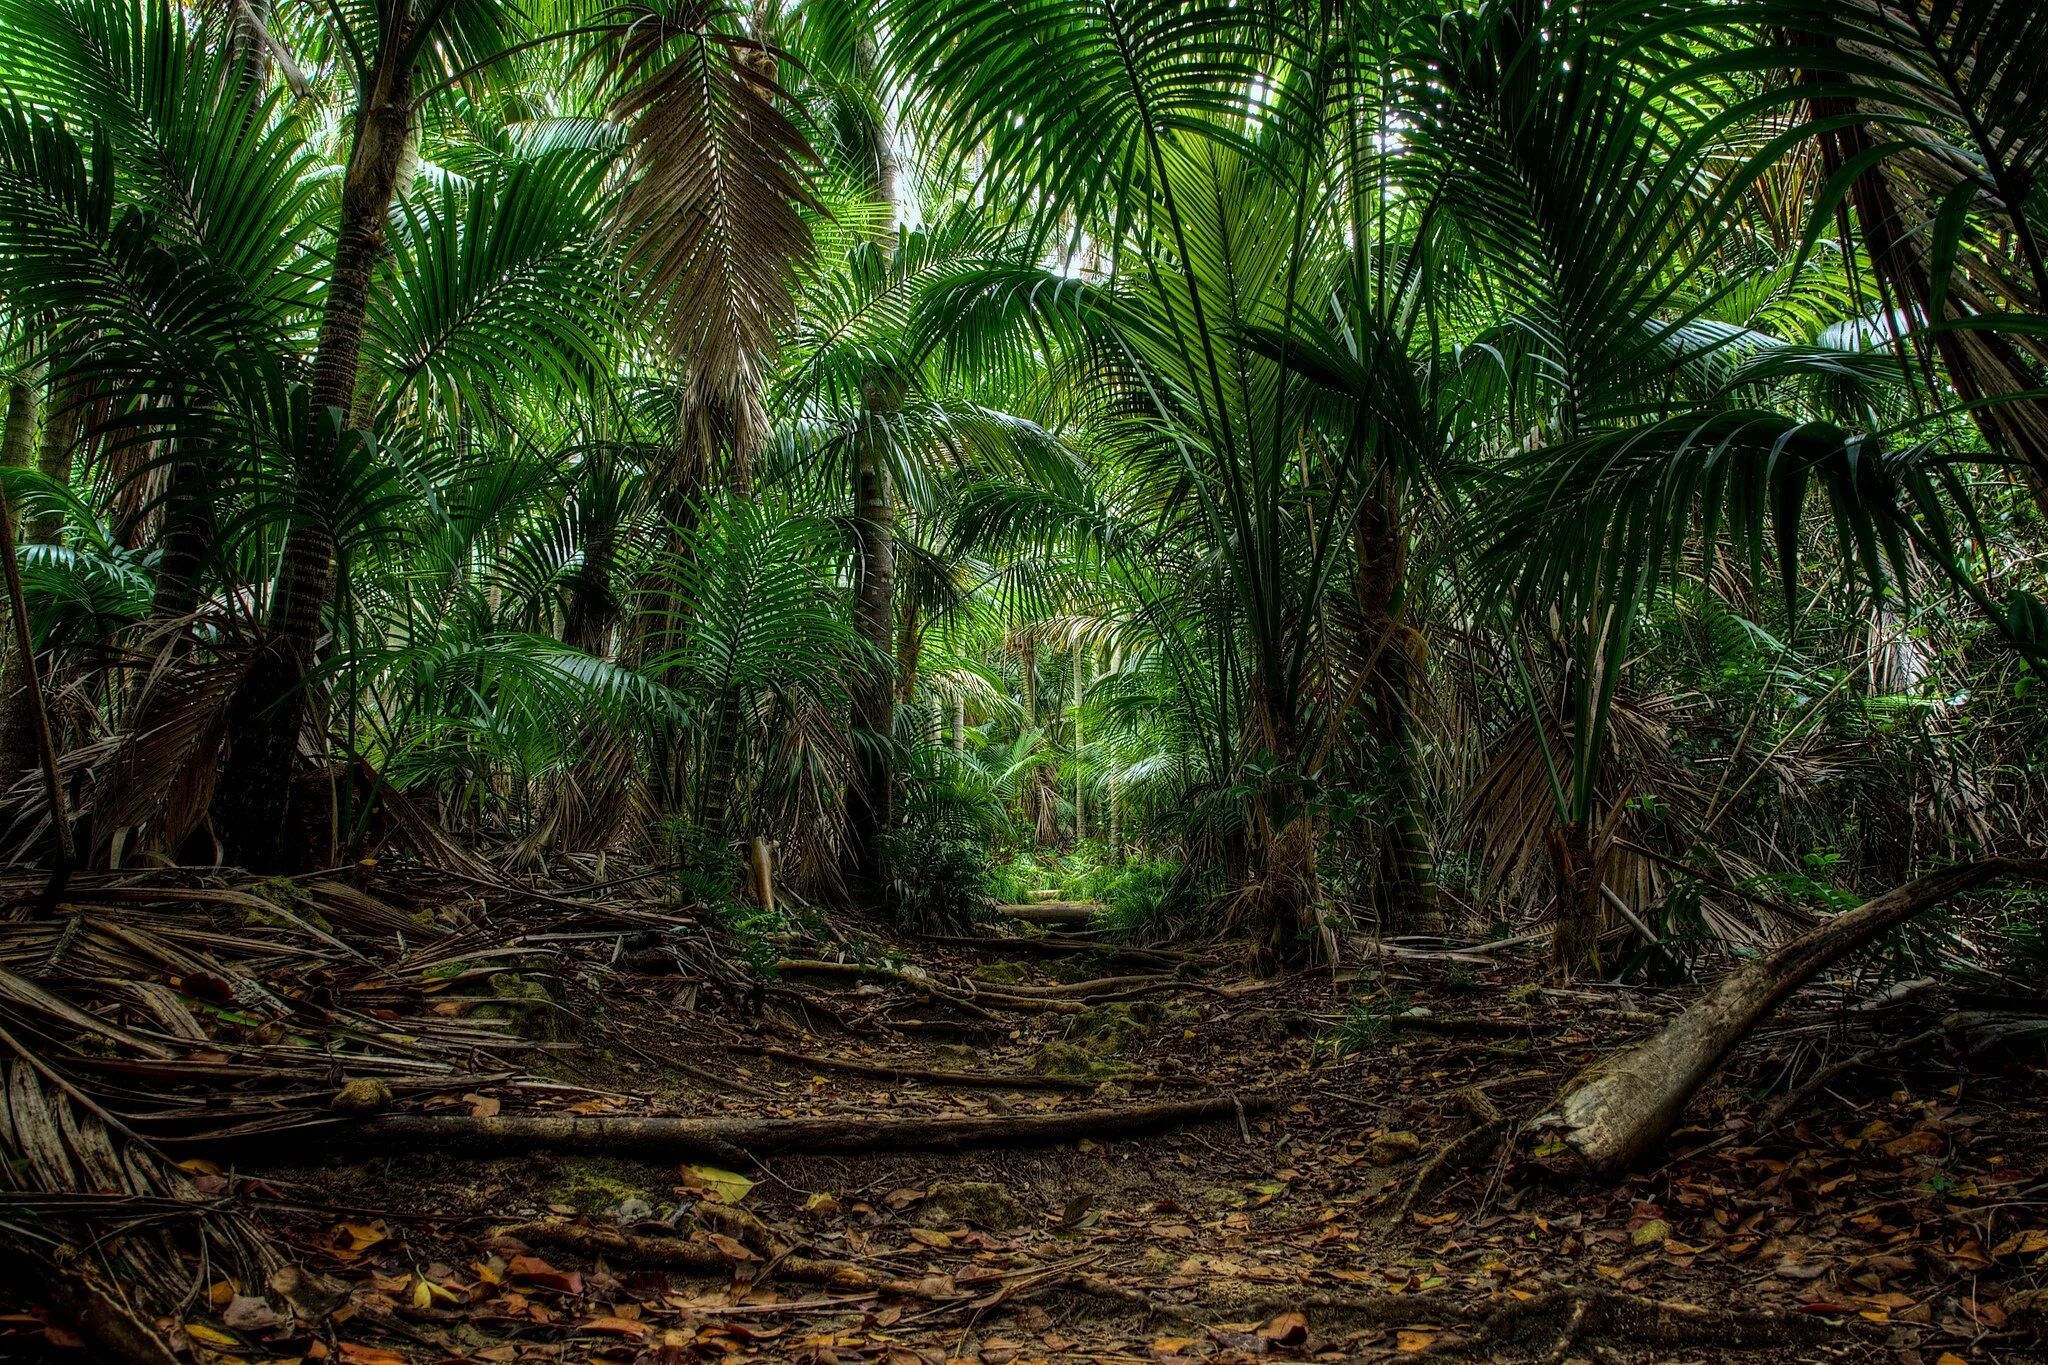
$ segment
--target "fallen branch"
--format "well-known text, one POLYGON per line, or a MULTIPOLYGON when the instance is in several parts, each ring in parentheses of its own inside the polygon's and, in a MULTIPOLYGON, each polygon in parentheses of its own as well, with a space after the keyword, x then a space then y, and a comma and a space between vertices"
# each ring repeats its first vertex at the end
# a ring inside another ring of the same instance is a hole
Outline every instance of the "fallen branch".
POLYGON ((729 1044, 730 1050, 779 1061, 808 1070, 834 1071, 901 1082, 913 1082, 965 1088, 989 1088, 1013 1090, 1048 1090, 1086 1093, 1095 1089, 1097 1083, 1077 1078, 1020 1074, 971 1073, 878 1064, 808 1054, 767 1046, 729 1044))
POLYGON ((997 905, 996 909, 1000 914, 1028 923, 1066 925, 1089 925, 1104 907, 1093 902, 1051 901, 1032 904, 997 905))
POLYGON ((1037 937, 926 935, 923 942, 1002 955, 1035 956, 1063 956, 1084 955, 1096 957, 1111 966, 1121 962, 1137 966, 1171 969, 1196 960, 1196 955, 1185 951, 1157 948, 1114 947, 1095 939, 1049 935, 1037 937))
POLYGON ((1910 1050, 1921 1044, 1944 1036, 1942 1028, 1933 1028, 1890 1043, 1868 1048, 1821 1068, 1815 1075, 1782 1097, 1759 1122, 1764 1127, 1774 1126, 1838 1077, 1846 1072, 1910 1050))
POLYGON ((2048 881, 2048 861, 1995 858, 1935 872, 1877 896, 1730 974, 1659 1032, 1642 1044, 1598 1061, 1566 1087, 1551 1118, 1564 1139, 1592 1171, 1611 1174, 1639 1160, 1660 1145, 1676 1125, 1690 1099, 1756 1025, 1794 991, 1837 960, 1932 907, 1997 878, 2013 876, 2048 881))
POLYGON ((388 1114, 329 1132, 385 1146, 493 1152, 551 1149, 660 1157, 708 1156, 728 1161, 742 1154, 755 1158, 781 1154, 860 1154, 877 1152, 1044 1145, 1082 1138, 1116 1138, 1269 1110, 1274 1101, 1267 1095, 1084 1109, 1030 1115, 878 1118, 858 1115, 787 1119, 710 1119, 664 1116, 497 1115, 487 1116, 388 1114))
POLYGON ((177 1360, 162 1339, 93 1275, 87 1271, 72 1248, 60 1247, 46 1260, 20 1245, 0 1245, 0 1267, 7 1269, 9 1281, 29 1289, 32 1300, 39 1300, 86 1343, 93 1358, 139 1365, 177 1365, 177 1360))

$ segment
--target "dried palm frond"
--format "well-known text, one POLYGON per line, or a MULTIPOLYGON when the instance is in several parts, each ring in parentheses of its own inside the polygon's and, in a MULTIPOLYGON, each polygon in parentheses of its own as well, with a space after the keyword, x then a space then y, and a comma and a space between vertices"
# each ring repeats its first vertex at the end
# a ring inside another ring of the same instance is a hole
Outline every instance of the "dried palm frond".
MULTIPOLYGON (((1484 870, 1487 893, 1505 892, 1522 905, 1545 904, 1558 893, 1552 835, 1559 822, 1549 762, 1557 762, 1556 781, 1569 790, 1574 780, 1570 736, 1566 724, 1546 710, 1542 735, 1526 716, 1493 741, 1491 758, 1466 799, 1465 818, 1484 870)), ((1617 696, 1610 719, 1609 747, 1595 804, 1595 853, 1598 879, 1640 917, 1666 894, 1658 864, 1624 846, 1639 839, 1632 799, 1648 791, 1670 806, 1697 811, 1706 801, 1670 754, 1667 728, 1672 698, 1629 699, 1617 696)))
POLYGON ((796 270, 813 249, 804 210, 823 213, 810 185, 811 144, 782 104, 773 49, 733 29, 734 11, 706 0, 684 0, 670 8, 633 4, 617 11, 612 79, 618 90, 612 116, 629 123, 635 178, 616 211, 645 303, 660 314, 675 353, 686 360, 685 426, 697 426, 696 414, 723 413, 737 451, 752 451, 767 430, 760 392, 777 327, 791 315, 796 270))

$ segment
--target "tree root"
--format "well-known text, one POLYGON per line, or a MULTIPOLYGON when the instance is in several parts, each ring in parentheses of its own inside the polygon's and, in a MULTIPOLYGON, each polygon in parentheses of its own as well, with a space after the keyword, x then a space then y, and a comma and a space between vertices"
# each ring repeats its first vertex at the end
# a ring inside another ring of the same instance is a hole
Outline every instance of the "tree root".
POLYGON ((936 1302, 955 1302, 972 1296, 954 1288, 951 1280, 939 1276, 922 1281, 879 1276, 851 1262, 809 1257, 785 1251, 757 1263, 731 1256, 707 1242, 681 1237, 634 1235, 606 1226, 546 1220, 500 1227, 492 1235, 514 1238, 526 1244, 558 1247, 621 1264, 721 1275, 752 1271, 758 1281, 772 1277, 856 1293, 884 1293, 936 1302))
POLYGON ((1444 1146, 1419 1169, 1395 1206, 1382 1221, 1382 1227, 1390 1231, 1405 1222, 1418 1203, 1432 1193, 1450 1176, 1469 1162, 1482 1159, 1491 1154, 1513 1125, 1481 1087, 1469 1086, 1455 1092, 1456 1101, 1474 1122, 1474 1127, 1444 1146))
POLYGON ((1713 1345, 1743 1348, 1809 1343, 1839 1338, 1846 1332, 1877 1335, 1862 1321, 1830 1322, 1814 1315, 1717 1308, 1647 1298, 1599 1288, 1559 1288, 1500 1303, 1461 1304, 1440 1294, 1382 1294, 1358 1298, 1297 1293, 1229 1304, 1182 1304, 1155 1299, 1141 1288, 1083 1274, 1065 1282, 1068 1289, 1124 1303, 1177 1322, 1200 1325, 1219 1317, 1245 1318, 1292 1310, 1306 1313, 1319 1332, 1427 1326, 1455 1326, 1461 1330, 1438 1341, 1433 1353, 1454 1353, 1483 1344, 1539 1343, 1547 1333, 1549 1353, 1561 1358, 1576 1340, 1606 1335, 1659 1346, 1713 1345))
POLYGON ((1254 1095, 1022 1115, 925 1118, 875 1117, 856 1115, 794 1119, 710 1119, 664 1116, 498 1115, 482 1116, 387 1114, 328 1132, 385 1146, 499 1152, 549 1149, 645 1155, 662 1159, 704 1155, 721 1161, 784 1154, 848 1154, 1049 1144, 1082 1138, 1115 1138, 1269 1110, 1275 1101, 1269 1096, 1254 1095))

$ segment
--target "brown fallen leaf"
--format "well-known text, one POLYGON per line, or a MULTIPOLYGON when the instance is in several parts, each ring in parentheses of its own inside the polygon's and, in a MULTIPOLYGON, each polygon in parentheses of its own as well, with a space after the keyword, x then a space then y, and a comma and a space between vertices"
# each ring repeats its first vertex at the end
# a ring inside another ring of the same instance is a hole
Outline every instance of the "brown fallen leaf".
POLYGON ((1262 1328, 1260 1334, 1276 1346, 1299 1346, 1308 1340, 1309 1328, 1305 1315, 1299 1312, 1286 1312, 1276 1316, 1262 1328))
POLYGON ((1402 1329, 1397 1332, 1396 1349, 1403 1353, 1415 1353, 1424 1351, 1432 1347, 1437 1339, 1436 1333, 1410 1329, 1402 1329))
POLYGON ((649 1324, 619 1316, 605 1315, 591 1318, 577 1324, 577 1330, 632 1337, 639 1337, 651 1334, 653 1329, 649 1324))
POLYGON ((580 1272, 558 1270, 540 1258, 531 1256, 514 1256, 508 1264, 508 1273, 513 1277, 544 1288, 571 1295, 581 1294, 583 1285, 580 1272))

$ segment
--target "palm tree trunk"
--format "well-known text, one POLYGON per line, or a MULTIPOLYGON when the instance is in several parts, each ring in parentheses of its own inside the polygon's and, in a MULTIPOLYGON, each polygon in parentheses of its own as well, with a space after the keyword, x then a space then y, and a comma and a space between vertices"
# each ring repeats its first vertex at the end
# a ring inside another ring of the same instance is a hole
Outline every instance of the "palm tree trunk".
POLYGON ((612 589, 612 573, 616 550, 615 528, 608 523, 603 529, 587 536, 582 551, 582 564, 572 584, 564 622, 564 643, 599 658, 609 657, 613 629, 618 613, 618 605, 612 589))
POLYGON ((1074 815, 1075 841, 1077 848, 1086 836, 1086 813, 1082 757, 1084 745, 1080 711, 1085 687, 1085 653, 1077 644, 1072 658, 1073 682, 1073 711, 1072 734, 1074 770, 1074 815))
MULTIPOLYGON (((1260 969, 1268 974, 1305 965, 1311 953, 1315 906, 1319 898, 1316 822, 1312 811, 1300 805, 1296 792, 1270 784, 1256 797, 1252 828, 1251 869, 1257 885, 1260 937, 1255 950, 1260 969)), ((1256 719, 1267 750, 1278 770, 1289 771, 1299 762, 1300 752, 1290 709, 1263 680, 1256 684, 1256 719)))
MULTIPOLYGON (((325 504, 327 466, 336 454, 308 433, 297 479, 295 507, 270 605, 267 639, 253 661, 232 705, 232 745, 216 802, 217 827, 232 857, 251 866, 274 866, 285 853, 280 843, 288 822, 292 781, 306 709, 305 682, 313 666, 324 610, 334 589, 336 547, 325 504)), ((355 397, 362 339, 377 263, 385 248, 388 222, 412 126, 411 71, 393 56, 404 45, 406 23, 396 15, 356 113, 353 144, 341 191, 341 222, 309 387, 316 424, 328 408, 349 413, 355 397)))
POLYGON ((1433 929, 1440 914, 1433 858, 1421 816, 1418 761, 1415 751, 1411 709, 1413 671, 1407 643, 1414 633, 1396 617, 1405 585, 1407 532, 1393 475, 1381 476, 1378 495, 1363 506, 1354 532, 1357 562, 1357 597, 1363 636, 1360 643, 1372 665, 1370 680, 1377 736, 1389 780, 1389 807, 1383 827, 1382 883, 1389 922, 1404 929, 1433 929))
POLYGON ((1557 876, 1557 907, 1553 941, 1553 962, 1566 978, 1594 977, 1600 975, 1599 938, 1605 924, 1596 851, 1586 822, 1574 821, 1552 831, 1552 847, 1557 876))
MULTIPOLYGON (((38 760, 28 688, 28 663, 21 653, 9 603, 4 628, 0 630, 0 791, 13 785, 23 772, 35 765, 38 760)), ((0 472, 28 468, 34 455, 36 417, 34 388, 25 378, 17 377, 8 380, 4 432, 0 437, 0 472)))
MULTIPOLYGON (((883 659, 891 658, 894 641, 894 522, 886 420, 901 408, 901 388, 878 379, 866 384, 866 409, 856 441, 856 578, 854 586, 853 618, 856 634, 883 659)), ((848 827, 848 867, 854 889, 871 894, 879 891, 888 878, 880 840, 893 821, 893 764, 890 750, 895 696, 890 667, 867 667, 854 683, 851 714, 856 746, 854 772, 847 793, 848 827)))

